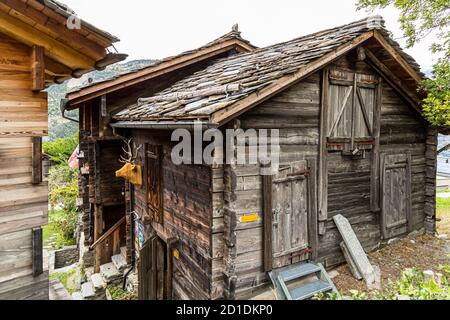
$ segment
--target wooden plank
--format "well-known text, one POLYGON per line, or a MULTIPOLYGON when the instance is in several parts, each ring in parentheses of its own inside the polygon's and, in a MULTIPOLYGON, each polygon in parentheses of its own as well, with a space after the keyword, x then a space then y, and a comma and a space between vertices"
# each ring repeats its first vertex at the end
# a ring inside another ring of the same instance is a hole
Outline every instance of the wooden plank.
POLYGON ((319 141, 320 139, 319 152, 318 193, 318 198, 319 202, 318 207, 318 213, 319 227, 318 233, 322 236, 325 232, 325 225, 323 221, 326 221, 328 217, 327 211, 328 201, 328 180, 327 157, 328 153, 327 148, 327 131, 328 115, 329 103, 328 99, 329 83, 329 71, 326 67, 322 72, 320 119, 320 126, 319 141))
POLYGON ((384 37, 384 36, 379 33, 378 31, 374 31, 374 36, 382 46, 392 57, 395 61, 401 65, 401 66, 418 84, 422 82, 422 78, 410 65, 401 55, 397 50, 392 47, 384 37))
MULTIPOLYGON (((264 271, 267 272, 272 270, 272 264, 273 266, 272 257, 272 223, 272 184, 273 176, 266 174, 262 176, 262 184, 263 206, 263 230, 264 236, 263 255, 264 271)), ((269 163, 262 164, 262 168, 265 168, 265 171, 271 167, 270 161, 269 163)))
POLYGON ((33 45, 31 53, 31 65, 32 87, 32 91, 42 91, 45 87, 45 76, 44 53, 44 48, 41 46, 33 45))
POLYGON ((32 230, 32 255, 33 259, 32 260, 33 276, 36 277, 43 273, 43 245, 42 232, 42 228, 36 228, 32 230))
POLYGON ((308 166, 311 173, 308 177, 308 209, 309 213, 308 220, 308 227, 309 245, 312 251, 311 255, 311 259, 313 260, 317 259, 319 246, 318 231, 317 203, 318 203, 316 189, 317 191, 317 171, 316 158, 311 158, 313 159, 308 159, 308 166))
POLYGON ((40 184, 42 181, 42 137, 33 137, 32 140, 32 183, 35 184, 40 184))
POLYGON ((374 270, 367 257, 367 256, 350 224, 346 218, 339 214, 333 217, 333 219, 344 241, 350 255, 355 265, 359 272, 363 277, 368 285, 374 284, 375 280, 375 275, 374 270))
POLYGON ((374 142, 372 151, 371 155, 372 159, 371 180, 371 208, 373 212, 380 212, 380 135, 381 117, 382 95, 382 89, 383 87, 382 82, 382 78, 379 78, 379 83, 376 89, 376 99, 374 107, 373 126, 373 134, 374 142))

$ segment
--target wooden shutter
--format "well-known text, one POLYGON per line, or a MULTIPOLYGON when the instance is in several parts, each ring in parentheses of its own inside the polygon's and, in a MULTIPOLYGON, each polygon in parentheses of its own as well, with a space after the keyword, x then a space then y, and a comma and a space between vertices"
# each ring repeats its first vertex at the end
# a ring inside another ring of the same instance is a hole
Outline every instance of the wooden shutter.
POLYGON ((147 208, 150 219, 156 222, 161 223, 163 222, 163 212, 162 179, 162 146, 156 145, 146 144, 146 182, 147 204, 147 208))
POLYGON ((328 105, 327 129, 326 131, 329 149, 347 150, 356 148, 363 149, 371 149, 374 138, 374 113, 376 101, 376 90, 379 80, 374 76, 333 69, 329 72, 328 105))

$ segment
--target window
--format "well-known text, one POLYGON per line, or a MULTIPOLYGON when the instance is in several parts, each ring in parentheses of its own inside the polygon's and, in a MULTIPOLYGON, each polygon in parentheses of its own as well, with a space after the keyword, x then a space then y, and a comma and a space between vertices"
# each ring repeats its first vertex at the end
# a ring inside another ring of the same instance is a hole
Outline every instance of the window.
POLYGON ((148 215, 151 220, 159 223, 163 223, 163 217, 162 174, 162 146, 156 145, 146 144, 146 178, 147 210, 148 215))
POLYGON ((327 129, 327 145, 328 149, 348 151, 353 151, 363 149, 371 149, 374 142, 374 113, 376 102, 376 89, 379 81, 375 76, 371 75, 355 73, 347 71, 332 69, 329 74, 329 82, 328 99, 329 105, 327 129))

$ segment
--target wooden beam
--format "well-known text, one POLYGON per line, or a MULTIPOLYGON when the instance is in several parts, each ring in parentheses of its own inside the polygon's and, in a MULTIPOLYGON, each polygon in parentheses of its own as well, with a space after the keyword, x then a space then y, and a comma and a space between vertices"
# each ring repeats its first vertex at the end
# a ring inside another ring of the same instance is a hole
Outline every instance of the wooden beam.
POLYGON ((423 79, 422 78, 401 55, 397 50, 393 48, 385 38, 379 33, 380 32, 375 30, 374 32, 374 36, 375 38, 381 45, 392 57, 397 63, 401 65, 404 70, 418 83, 421 83, 423 79))
POLYGON ((32 230, 32 262, 33 276, 36 277, 43 273, 43 245, 42 232, 42 228, 37 228, 32 230))
POLYGON ((33 45, 31 52, 31 63, 32 85, 32 91, 42 91, 45 87, 45 74, 44 69, 45 71, 44 60, 44 47, 33 45))
POLYGON ((356 47, 373 36, 373 31, 369 31, 361 35, 319 58, 302 67, 292 75, 284 76, 265 88, 251 94, 247 97, 214 113, 212 116, 211 122, 222 125, 250 109, 256 105, 270 98, 290 86, 296 83, 307 76, 335 60, 352 49, 356 47))
POLYGON ((40 184, 42 181, 42 138, 40 137, 33 137, 32 140, 32 184, 40 184))
POLYGON ((328 68, 322 69, 321 80, 321 92, 320 115, 319 145, 319 166, 317 190, 318 200, 318 233, 321 235, 325 234, 325 227, 328 216, 328 177, 327 158, 328 154, 327 145, 327 125, 328 121, 329 97, 329 72, 328 68))
POLYGON ((94 67, 96 61, 60 42, 27 24, 3 12, 0 12, 0 31, 13 38, 29 46, 37 45, 44 47, 48 56, 61 63, 68 66, 72 69, 89 69, 94 67))
POLYGON ((50 17, 44 13, 26 4, 22 1, 12 0, 2 0, 3 3, 19 14, 12 15, 31 25, 55 39, 60 40, 75 49, 83 52, 90 57, 98 60, 103 58, 105 54, 105 48, 80 34, 68 29, 66 25, 50 17))
POLYGON ((198 51, 194 53, 177 57, 161 63, 153 67, 149 67, 135 73, 125 75, 116 79, 95 85, 74 93, 68 95, 71 104, 76 105, 87 101, 99 96, 131 86, 167 73, 193 64, 202 61, 233 49, 237 49, 241 51, 252 51, 254 49, 241 41, 235 40, 229 40, 224 42, 198 51))
MULTIPOLYGON (((263 253, 263 262, 264 272, 268 272, 272 270, 273 265, 272 238, 272 187, 273 175, 268 175, 265 171, 263 176, 262 174, 262 185, 263 207, 263 240, 264 244, 263 253)), ((270 161, 269 163, 262 164, 262 168, 266 171, 271 167, 270 161)))
POLYGON ((366 62, 382 76, 384 80, 394 88, 410 105, 414 107, 415 110, 421 113, 420 107, 420 100, 412 95, 408 90, 406 90, 401 80, 395 75, 391 72, 389 68, 382 63, 370 50, 366 50, 367 57, 366 62))

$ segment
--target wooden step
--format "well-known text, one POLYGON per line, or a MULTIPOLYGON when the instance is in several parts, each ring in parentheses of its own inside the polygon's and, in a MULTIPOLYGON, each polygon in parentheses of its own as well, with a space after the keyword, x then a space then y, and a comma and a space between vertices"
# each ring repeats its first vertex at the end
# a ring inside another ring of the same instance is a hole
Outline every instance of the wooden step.
POLYGON ((293 280, 298 279, 311 274, 316 273, 321 271, 320 267, 311 263, 305 263, 289 269, 280 272, 279 275, 285 281, 283 282, 288 282, 293 280))
POLYGON ((317 294, 324 292, 330 291, 333 289, 331 285, 324 281, 318 280, 313 282, 303 285, 292 290, 290 290, 290 294, 293 300, 304 300, 312 297, 317 294))

